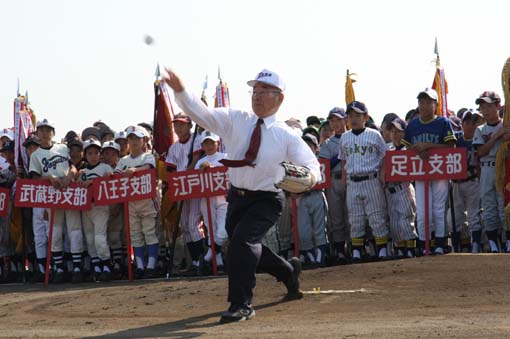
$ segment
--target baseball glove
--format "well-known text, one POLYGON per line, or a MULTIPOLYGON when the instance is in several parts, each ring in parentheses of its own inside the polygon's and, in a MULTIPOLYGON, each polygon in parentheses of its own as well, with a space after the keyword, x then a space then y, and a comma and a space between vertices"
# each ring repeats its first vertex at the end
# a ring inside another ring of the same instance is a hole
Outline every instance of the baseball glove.
POLYGON ((284 173, 283 179, 279 183, 275 184, 276 187, 284 190, 290 193, 302 193, 311 189, 315 182, 314 178, 309 169, 306 167, 295 165, 291 163, 286 162, 282 162, 279 164, 283 167, 284 173))

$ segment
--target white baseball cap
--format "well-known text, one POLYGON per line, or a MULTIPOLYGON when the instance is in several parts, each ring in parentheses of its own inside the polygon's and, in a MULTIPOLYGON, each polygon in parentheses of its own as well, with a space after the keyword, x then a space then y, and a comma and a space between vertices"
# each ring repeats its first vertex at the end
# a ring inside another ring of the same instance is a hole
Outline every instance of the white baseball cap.
POLYGON ((0 136, 0 138, 5 137, 9 138, 12 142, 14 139, 14 134, 13 130, 12 130, 8 128, 4 128, 1 133, 0 136))
POLYGON ((39 120, 36 124, 36 129, 40 127, 44 127, 45 126, 49 127, 53 129, 55 129, 54 124, 49 121, 49 120, 45 118, 41 120, 39 120))
POLYGON ((131 126, 126 129, 126 137, 129 137, 129 135, 133 134, 140 138, 146 137, 147 136, 146 131, 147 130, 139 126, 131 126))
POLYGON ((253 88, 257 82, 261 82, 270 85, 279 89, 283 92, 285 91, 285 84, 282 78, 275 72, 267 69, 264 69, 261 71, 256 75, 254 80, 251 80, 246 83, 253 88))
POLYGON ((115 141, 121 139, 127 139, 127 135, 125 131, 120 131, 116 133, 115 134, 114 139, 115 141))
POLYGON ((417 96, 417 99, 422 98, 420 97, 426 96, 433 100, 437 101, 438 100, 438 96, 437 92, 433 89, 429 88, 426 88, 420 92, 417 96))
POLYGON ((119 152, 120 152, 120 145, 117 143, 113 141, 108 141, 104 143, 103 144, 102 149, 104 150, 108 148, 114 149, 115 150, 119 152))
POLYGON ((209 131, 204 131, 201 135, 201 141, 202 143, 206 140, 208 139, 214 141, 214 142, 218 142, 220 138, 219 137, 219 136, 209 131))
POLYGON ((85 152, 87 148, 92 147, 90 146, 95 146, 101 149, 102 148, 101 144, 98 140, 91 138, 84 141, 83 146, 83 151, 85 152))

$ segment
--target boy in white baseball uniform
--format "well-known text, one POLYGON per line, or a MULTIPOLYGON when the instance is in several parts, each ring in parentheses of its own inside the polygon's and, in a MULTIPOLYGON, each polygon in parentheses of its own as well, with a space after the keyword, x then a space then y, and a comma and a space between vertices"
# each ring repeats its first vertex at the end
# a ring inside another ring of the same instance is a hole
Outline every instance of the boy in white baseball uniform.
MULTIPOLYGON (((304 262, 313 267, 323 266, 325 263, 325 258, 327 243, 326 231, 327 223, 327 203, 323 190, 312 190, 298 195, 297 221, 300 247, 300 256, 304 256, 304 262)), ((319 144, 317 138, 311 134, 304 134, 302 138, 310 148, 315 155, 319 150, 319 144)), ((339 205, 333 208, 341 208, 339 205)))
MULTIPOLYGON (((134 251, 136 263, 136 274, 137 278, 149 278, 156 277, 156 265, 159 247, 159 243, 156 231, 156 220, 158 212, 156 208, 155 203, 152 199, 145 199, 141 200, 128 202, 129 210, 130 236, 134 251), (148 258, 147 266, 145 266, 144 257, 145 247, 147 248, 148 258)), ((125 175, 130 176, 138 171, 155 168, 155 158, 150 152, 143 152, 144 140, 146 133, 145 129, 139 126, 129 126, 126 131, 130 152, 130 154, 121 158, 115 170, 115 173, 122 173, 125 175)))
MULTIPOLYGON (((486 119, 486 123, 476 129, 472 145, 476 151, 481 165, 480 182, 480 196, 484 212, 483 217, 483 221, 491 252, 497 254, 500 250, 498 244, 498 232, 501 232, 505 223, 504 208, 504 195, 498 192, 496 188, 496 172, 495 168, 497 151, 503 141, 509 139, 510 133, 507 129, 503 128, 503 121, 498 114, 501 107, 501 99, 497 93, 490 91, 484 91, 476 101, 484 118, 486 119)), ((507 250, 510 250, 510 231, 507 231, 507 250)))
MULTIPOLYGON (((415 256, 416 243, 417 235, 414 224, 416 212, 415 192, 413 187, 410 182, 392 182, 386 184, 385 190, 388 208, 390 230, 394 244, 396 257, 400 258, 405 257, 411 258, 415 256)), ((387 128, 390 132, 391 146, 389 151, 405 149, 405 146, 401 143, 407 123, 398 117, 390 121, 387 128)))
MULTIPOLYGON (((123 264, 125 256, 123 254, 123 247, 125 247, 124 218, 124 213, 123 204, 110 205, 110 212, 108 222, 108 241, 113 262, 112 272, 114 279, 119 279, 122 277, 124 265, 123 264)), ((119 162, 121 149, 119 144, 113 141, 108 141, 102 144, 102 154, 103 162, 108 165, 114 170, 119 162)))
POLYGON ((378 131, 365 127, 365 123, 369 118, 368 111, 364 103, 357 101, 353 101, 347 107, 347 115, 352 129, 341 136, 338 159, 342 160, 342 181, 347 190, 347 205, 352 241, 352 262, 360 261, 364 243, 366 219, 368 219, 373 234, 375 238, 379 259, 386 259, 388 255, 386 247, 388 239, 388 231, 386 223, 386 203, 383 189, 384 175, 384 160, 387 147, 384 140, 378 131))
MULTIPOLYGON (((210 233, 208 239, 208 252, 203 256, 203 260, 208 263, 212 261, 211 243, 214 242, 216 254, 216 262, 218 270, 224 270, 224 264, 222 254, 222 247, 228 237, 225 227, 225 223, 228 204, 226 200, 226 196, 221 195, 210 198, 211 219, 213 224, 214 241, 211 240, 210 233)), ((223 166, 219 161, 225 158, 226 154, 218 151, 220 138, 209 131, 204 131, 201 136, 201 145, 206 155, 197 162, 195 169, 204 169, 214 167, 223 166)), ((206 228, 209 232, 209 220, 207 212, 207 205, 206 198, 202 198, 200 204, 200 208, 206 228)), ((200 270, 202 274, 206 273, 204 265, 200 261, 200 270)))
MULTIPOLYGON (((40 140, 40 148, 33 152, 30 158, 29 174, 32 179, 49 180, 55 189, 65 189, 71 182, 77 173, 77 169, 72 164, 70 160, 67 146, 62 144, 54 143, 52 140, 55 135, 55 128, 46 118, 36 123, 37 133, 40 140)), ((83 237, 80 211, 76 210, 69 210, 55 209, 54 214, 53 237, 51 247, 52 255, 54 263, 54 269, 53 282, 63 282, 64 278, 63 235, 63 228, 65 223, 67 229, 67 233, 69 237, 73 263, 72 282, 81 282, 83 278, 81 268, 81 263, 83 248, 83 237)))
MULTIPOLYGON (((110 252, 107 241, 107 232, 109 213, 109 206, 97 206, 93 205, 91 209, 82 213, 83 228, 86 239, 88 253, 91 257, 92 269, 92 276, 95 281, 109 281, 113 278, 110 266, 111 262, 110 252)), ((88 139, 83 144, 83 149, 87 163, 86 167, 80 171, 80 180, 84 187, 89 187, 92 183, 94 179, 102 177, 108 176, 114 171, 110 166, 100 161, 101 155, 101 143, 93 139, 88 139)))
MULTIPOLYGON (((179 140, 170 146, 165 161, 168 171, 185 171, 189 169, 194 169, 202 150, 200 142, 200 135, 195 135, 195 137, 191 134, 192 122, 190 118, 183 113, 175 115, 173 121, 174 131, 179 140)), ((200 208, 200 199, 190 199, 182 202, 182 209, 180 219, 180 223, 183 237, 191 256, 192 262, 188 273, 192 275, 198 273, 199 263, 199 259, 204 251, 204 233, 202 227, 200 208)))

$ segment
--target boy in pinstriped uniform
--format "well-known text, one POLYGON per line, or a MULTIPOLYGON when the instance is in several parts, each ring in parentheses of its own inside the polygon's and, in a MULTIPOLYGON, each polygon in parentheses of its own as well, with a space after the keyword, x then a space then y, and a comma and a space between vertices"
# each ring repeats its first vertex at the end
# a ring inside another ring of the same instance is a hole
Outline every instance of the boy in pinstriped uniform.
MULTIPOLYGON (((390 229, 397 257, 415 257, 415 252, 417 235, 414 224, 416 212, 415 192, 413 187, 410 182, 391 182, 386 185, 385 190, 388 208, 390 229)), ((401 143, 407 123, 398 117, 389 123, 390 127, 391 149, 388 151, 405 149, 405 146, 401 143)))
POLYGON ((328 117, 329 125, 334 132, 333 136, 329 138, 320 146, 319 157, 330 160, 331 182, 331 186, 326 191, 326 196, 329 208, 328 212, 330 224, 330 228, 329 232, 335 253, 335 259, 340 263, 346 263, 345 250, 345 245, 350 239, 350 227, 348 223, 348 217, 346 201, 346 193, 341 181, 342 171, 342 163, 338 158, 339 146, 342 135, 346 132, 346 122, 347 116, 344 109, 335 106, 330 112, 328 117))
POLYGON ((347 113, 352 129, 344 134, 341 139, 338 158, 342 161, 343 168, 342 173, 342 182, 347 191, 347 205, 352 241, 352 258, 354 262, 361 260, 361 257, 365 234, 365 221, 367 217, 376 242, 379 259, 386 259, 388 256, 386 247, 388 239, 388 231, 386 223, 386 202, 382 184, 384 180, 384 161, 387 145, 379 132, 365 127, 365 123, 369 118, 368 111, 364 103, 357 101, 353 101, 347 107, 347 113))

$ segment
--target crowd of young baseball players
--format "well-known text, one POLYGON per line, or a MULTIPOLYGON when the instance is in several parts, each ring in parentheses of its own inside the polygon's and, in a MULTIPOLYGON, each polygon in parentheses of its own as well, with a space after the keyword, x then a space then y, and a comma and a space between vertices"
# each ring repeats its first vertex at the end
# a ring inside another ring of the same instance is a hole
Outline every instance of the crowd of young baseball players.
MULTIPOLYGON (((380 127, 375 125, 364 102, 354 101, 345 109, 334 107, 325 119, 309 116, 303 129, 299 120, 291 119, 286 123, 298 133, 318 157, 330 161, 331 186, 325 190, 313 190, 297 195, 283 192, 286 202, 280 220, 264 241, 284 257, 294 256, 291 200, 296 199, 300 257, 303 265, 312 268, 328 265, 397 258, 410 258, 424 254, 425 246, 424 182, 384 182, 384 161, 387 151, 413 149, 425 160, 431 147, 466 147, 468 156, 468 178, 461 180, 438 180, 430 182, 431 254, 439 255, 452 251, 475 253, 484 252, 510 252, 510 226, 505 222, 503 193, 496 191, 495 158, 501 142, 510 139, 510 132, 503 128, 501 98, 494 92, 486 91, 473 101, 477 109, 461 109, 447 118, 435 115, 438 97, 435 91, 427 88, 418 94, 418 107, 408 112, 405 118, 391 112, 385 116, 380 127)), ((39 119, 35 131, 23 144, 29 158, 28 178, 49 180, 56 189, 66 188, 71 182, 79 182, 86 187, 96 178, 118 173, 130 175, 137 171, 156 167, 158 156, 152 149, 152 126, 144 122, 117 132, 99 120, 80 134, 70 130, 60 144, 54 142, 56 125, 46 119, 39 119)), ((55 210, 53 230, 51 276, 52 283, 126 279, 126 248, 123 205, 108 206, 93 206, 90 211, 55 210)), ((30 281, 43 282, 48 244, 49 211, 42 208, 22 209, 12 207, 12 194, 9 218, 0 216, 0 282, 22 281, 25 264, 30 281), (20 241, 25 233, 25 245, 20 241), (28 254, 24 263, 22 253, 28 254)), ((225 224, 228 203, 223 195, 211 199, 214 239, 208 238, 207 211, 205 199, 188 200, 183 203, 180 222, 182 248, 177 248, 181 275, 210 275, 214 245, 219 272, 225 272, 224 257, 229 248, 225 224)), ((165 274, 165 242, 160 219, 161 191, 157 198, 129 202, 130 237, 134 255, 133 266, 136 278, 157 278, 165 274)), ((173 118, 173 127, 177 140, 168 150, 165 161, 167 171, 181 171, 220 166, 219 160, 229 156, 219 137, 207 131, 192 132, 193 123, 186 114, 180 113, 173 118)), ((12 129, 4 129, 0 139, 0 187, 12 188, 19 174, 14 163, 14 137, 12 129)))

